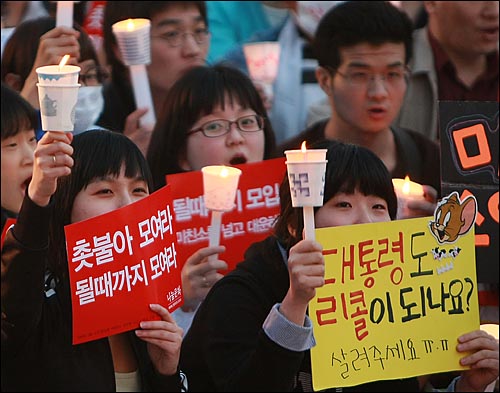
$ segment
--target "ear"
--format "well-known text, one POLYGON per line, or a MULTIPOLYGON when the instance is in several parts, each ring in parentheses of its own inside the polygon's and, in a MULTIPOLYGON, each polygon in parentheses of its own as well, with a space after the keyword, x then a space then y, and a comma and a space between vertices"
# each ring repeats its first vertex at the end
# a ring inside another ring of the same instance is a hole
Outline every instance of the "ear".
POLYGON ((328 70, 321 66, 316 68, 315 73, 318 83, 323 91, 329 96, 331 93, 330 83, 331 75, 328 70))
POLYGON ((5 76, 5 81, 4 81, 8 86, 16 91, 20 92, 22 88, 22 85, 21 78, 19 75, 12 73, 7 73, 5 76))
POLYGON ((185 151, 179 153, 179 167, 184 170, 187 171, 191 171, 192 169, 192 168, 187 159, 187 155, 185 151))

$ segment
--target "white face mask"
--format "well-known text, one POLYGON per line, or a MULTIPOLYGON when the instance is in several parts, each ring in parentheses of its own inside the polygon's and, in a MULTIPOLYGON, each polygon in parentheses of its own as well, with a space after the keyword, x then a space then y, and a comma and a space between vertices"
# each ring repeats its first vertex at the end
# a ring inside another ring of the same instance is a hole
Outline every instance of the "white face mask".
POLYGON ((75 109, 75 122, 73 134, 77 134, 87 130, 94 125, 102 111, 104 106, 104 100, 102 94, 102 85, 100 86, 83 86, 79 88, 77 103, 75 109))
POLYGON ((305 32, 311 37, 314 37, 315 32, 320 20, 325 13, 331 8, 336 5, 337 5, 343 1, 297 1, 297 9, 294 15, 296 22, 302 29, 305 32))

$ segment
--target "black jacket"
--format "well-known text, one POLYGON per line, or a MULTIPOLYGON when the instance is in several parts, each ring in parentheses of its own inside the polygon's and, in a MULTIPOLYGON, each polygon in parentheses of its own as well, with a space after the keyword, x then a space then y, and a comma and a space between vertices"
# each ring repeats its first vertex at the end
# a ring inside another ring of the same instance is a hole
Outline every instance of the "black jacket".
MULTIPOLYGON (((440 167, 440 152, 438 143, 429 139, 423 135, 408 129, 399 128, 392 126, 391 130, 394 134, 397 151, 396 166, 390 175, 394 178, 404 178, 407 174, 412 181, 431 186, 438 192, 438 196, 441 196, 440 167)), ((303 141, 307 141, 307 146, 311 146, 314 143, 325 139, 325 130, 328 119, 324 119, 315 123, 298 135, 282 143, 277 149, 277 154, 283 155, 285 150, 298 149, 303 141)))
MULTIPOLYGON (((7 235, 2 253, 2 289, 1 293, 2 309, 6 314, 7 322, 5 331, 2 322, 2 332, 8 336, 2 339, 1 357, 2 391, 116 391, 112 356, 108 339, 104 338, 77 345, 72 345, 72 316, 69 283, 56 285, 54 294, 45 287, 47 249, 50 206, 41 208, 25 197, 16 225, 7 235)), ((155 371, 147 353, 146 344, 132 332, 127 332, 137 356, 143 391, 180 391, 180 375, 162 376, 155 371)))
MULTIPOLYGON (((286 349, 270 340, 261 327, 273 305, 282 301, 289 288, 288 270, 283 260, 276 238, 271 236, 250 246, 245 255, 245 260, 231 272, 216 283, 200 306, 190 328, 183 341, 181 352, 181 368, 187 377, 189 391, 197 392, 202 391, 307 391, 311 380, 310 351, 297 352, 286 349)), ((411 378, 403 380, 375 382, 354 387, 353 391, 418 391, 417 378, 411 378)))

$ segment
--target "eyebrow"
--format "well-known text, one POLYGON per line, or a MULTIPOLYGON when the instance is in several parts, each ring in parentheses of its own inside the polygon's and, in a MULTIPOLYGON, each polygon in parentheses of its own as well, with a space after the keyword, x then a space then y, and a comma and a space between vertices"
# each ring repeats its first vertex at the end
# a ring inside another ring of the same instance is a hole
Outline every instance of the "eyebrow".
MULTIPOLYGON (((157 27, 162 27, 176 25, 180 25, 186 22, 182 19, 174 18, 167 18, 162 20, 157 24, 157 27)), ((200 15, 190 20, 191 23, 195 23, 204 22, 203 17, 200 15)))
MULTIPOLYGON (((352 67, 365 68, 372 68, 372 66, 368 64, 359 62, 352 62, 347 65, 348 68, 352 67)), ((386 68, 393 68, 397 67, 404 66, 404 63, 400 61, 398 61, 385 65, 386 68)))

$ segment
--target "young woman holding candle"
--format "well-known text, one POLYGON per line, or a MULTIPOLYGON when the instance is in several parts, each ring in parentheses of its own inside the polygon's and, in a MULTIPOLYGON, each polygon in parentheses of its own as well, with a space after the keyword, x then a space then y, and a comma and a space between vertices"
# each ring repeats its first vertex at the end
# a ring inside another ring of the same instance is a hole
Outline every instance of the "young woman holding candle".
MULTIPOLYGON (((312 391, 309 349, 315 344, 311 320, 307 314, 309 302, 314 297, 316 289, 325 284, 325 268, 321 245, 315 241, 303 239, 304 222, 301 209, 292 206, 288 177, 284 179, 280 192, 281 213, 274 228, 274 234, 263 241, 254 244, 247 250, 244 261, 231 272, 216 283, 199 308, 190 329, 183 340, 180 366, 186 376, 191 391, 312 391)), ((324 205, 315 209, 315 228, 389 221, 396 217, 397 202, 390 176, 383 162, 372 151, 359 146, 337 142, 326 142, 312 148, 328 148, 324 192, 324 205)), ((474 355, 466 354, 461 360, 464 365, 481 365, 462 372, 460 380, 454 382, 455 391, 481 391, 498 376, 498 343, 495 338, 479 330, 460 337, 458 351, 466 353, 472 351, 474 355)), ((378 381, 341 389, 345 391, 419 391, 419 380, 415 377, 406 379, 378 381)))
POLYGON ((2 350, 1 359, 2 391, 181 391, 181 385, 178 364, 182 332, 166 309, 158 304, 151 304, 149 308, 160 316, 159 320, 141 322, 139 329, 77 345, 72 345, 72 310, 69 283, 68 260, 65 245, 64 226, 115 210, 147 196, 152 188, 151 177, 145 158, 134 143, 124 136, 110 131, 93 130, 75 136, 71 133, 47 132, 39 142, 34 154, 33 173, 16 225, 7 233, 2 252, 2 310, 6 316, 8 324, 2 323, 2 350))
MULTIPOLYGON (((166 175, 189 171, 199 170, 208 165, 231 165, 256 162, 271 158, 275 147, 275 137, 260 95, 247 75, 236 69, 223 65, 195 67, 184 74, 172 87, 167 96, 151 138, 151 142, 147 155, 147 159, 152 172, 155 190, 166 184, 166 175)), ((212 285, 223 276, 217 271, 227 269, 227 264, 223 260, 208 258, 226 250, 223 246, 201 248, 186 261, 182 271, 182 277, 185 305, 173 313, 177 321, 186 332, 189 328, 195 309, 205 297, 212 285)))

